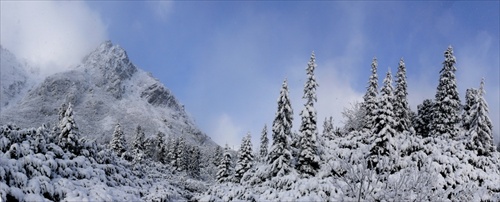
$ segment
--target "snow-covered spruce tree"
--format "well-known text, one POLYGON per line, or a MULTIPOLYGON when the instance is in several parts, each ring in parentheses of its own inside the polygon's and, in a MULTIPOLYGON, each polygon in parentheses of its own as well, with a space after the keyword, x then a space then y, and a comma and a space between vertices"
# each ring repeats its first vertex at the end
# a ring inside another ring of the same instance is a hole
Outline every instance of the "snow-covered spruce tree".
POLYGON ((394 92, 394 112, 397 126, 395 128, 398 132, 409 131, 411 127, 410 114, 410 109, 407 97, 408 93, 407 91, 407 87, 406 66, 402 57, 399 62, 398 70, 396 76, 396 86, 394 92))
POLYGON ((178 143, 179 139, 178 138, 170 137, 169 140, 169 146, 167 149, 167 157, 169 160, 170 165, 171 165, 174 167, 178 166, 177 165, 177 155, 178 143))
POLYGON ((59 124, 59 128, 60 132, 58 140, 60 145, 64 150, 74 152, 72 153, 77 153, 78 147, 78 141, 79 137, 78 128, 74 119, 73 114, 73 107, 71 103, 69 103, 68 107, 64 110, 65 105, 63 104, 62 106, 59 114, 61 118, 59 124), (61 115, 64 114, 63 116, 61 115))
POLYGON ((271 177, 279 176, 283 176, 289 173, 292 170, 291 161, 292 156, 289 145, 291 133, 293 117, 293 110, 291 106, 288 94, 288 89, 287 80, 285 79, 283 83, 277 103, 278 103, 278 109, 276 113, 276 116, 273 122, 272 135, 273 141, 270 152, 268 156, 268 162, 270 165, 270 169, 269 173, 271 177))
POLYGON ((136 128, 136 130, 134 138, 132 145, 132 149, 140 151, 144 151, 145 147, 144 142, 145 144, 145 134, 141 126, 139 124, 136 128))
POLYGON ((154 160, 156 159, 156 145, 155 140, 157 139, 153 136, 149 136, 151 137, 147 137, 146 136, 144 145, 145 149, 145 153, 144 151, 146 158, 148 158, 154 160))
POLYGON ((176 161, 175 159, 176 164, 175 166, 178 171, 186 171, 188 166, 188 157, 186 153, 186 148, 187 146, 184 138, 181 136, 178 141, 178 144, 176 152, 176 161))
POLYGON ((201 153, 199 147, 194 145, 189 148, 189 162, 188 167, 189 175, 194 178, 199 178, 200 176, 201 153))
POLYGON ((67 103, 62 103, 60 107, 58 109, 58 124, 56 124, 53 128, 53 134, 52 132, 53 137, 49 137, 52 139, 56 142, 58 143, 60 142, 60 138, 59 136, 61 132, 62 128, 62 126, 66 126, 65 125, 61 125, 63 120, 65 116, 66 110, 69 107, 65 104, 67 103))
POLYGON ((164 164, 168 163, 167 159, 168 151, 167 145, 165 141, 165 137, 166 135, 162 132, 158 131, 156 137, 156 141, 157 158, 156 160, 164 164))
POLYGON ((395 126, 396 126, 396 122, 394 118, 393 100, 394 98, 392 84, 392 76, 389 70, 386 77, 384 80, 384 85, 381 91, 381 96, 378 100, 378 108, 374 112, 375 115, 374 120, 375 125, 372 131, 373 137, 373 141, 372 147, 370 151, 371 159, 372 166, 376 166, 378 159, 374 158, 380 155, 381 156, 390 156, 395 151, 396 147, 394 140, 390 140, 395 137, 396 133, 395 126))
POLYGON ((265 161, 267 159, 268 151, 268 141, 269 143, 267 128, 267 124, 266 124, 263 129, 261 134, 260 143, 260 148, 259 152, 260 158, 261 161, 265 161))
POLYGON ((378 65, 377 60, 374 56, 371 66, 372 70, 371 68, 372 73, 369 78, 367 90, 363 98, 364 100, 363 105, 362 103, 363 110, 365 113, 363 124, 364 125, 364 129, 368 131, 372 129, 375 123, 373 119, 374 119, 374 112, 377 108, 378 85, 378 80, 377 69, 378 65))
POLYGON ((432 119, 432 112, 434 104, 431 99, 427 99, 423 101, 423 103, 417 106, 418 113, 414 123, 413 123, 416 134, 422 137, 428 137, 429 135, 430 130, 430 126, 432 119))
POLYGON ((335 134, 334 133, 333 118, 331 115, 329 118, 325 117, 325 119, 323 123, 323 131, 322 135, 325 139, 332 140, 333 140, 335 134))
POLYGON ((223 152, 222 147, 218 146, 216 146, 215 151, 213 157, 213 165, 218 166, 220 163, 223 157, 223 152))
POLYGON ((223 157, 221 160, 221 161, 218 166, 218 170, 216 178, 217 182, 222 183, 226 182, 230 182, 232 177, 231 176, 232 172, 231 161, 231 154, 229 150, 229 145, 228 147, 227 143, 224 152, 223 157))
POLYGON ((43 126, 37 129, 35 137, 34 144, 35 147, 33 148, 35 153, 45 153, 46 151, 46 146, 47 142, 46 140, 48 135, 47 134, 48 132, 44 125, 43 126))
POLYGON ((132 145, 132 154, 134 159, 138 160, 142 159, 142 155, 144 154, 146 148, 145 147, 145 136, 144 131, 143 131, 141 126, 139 124, 136 129, 136 130, 134 138, 132 145))
POLYGON ((478 155, 491 155, 491 153, 495 151, 495 146, 493 141, 492 130, 492 124, 488 114, 489 113, 487 101, 484 98, 484 78, 481 82, 478 92, 475 97, 474 102, 470 110, 470 121, 468 133, 467 133, 470 140, 467 145, 468 150, 469 149, 478 151, 478 155))
POLYGON ((467 131, 470 129, 471 119, 471 110, 475 103, 476 103, 476 99, 478 98, 478 90, 473 88, 471 88, 466 90, 466 95, 465 102, 466 102, 463 108, 462 119, 462 125, 463 129, 467 131))
POLYGON ((435 103, 433 108, 433 112, 431 126, 431 135, 438 137, 453 138, 458 135, 458 124, 460 123, 459 116, 461 106, 458 91, 455 75, 456 67, 455 68, 456 59, 453 54, 453 50, 450 45, 444 53, 445 59, 442 70, 440 72, 440 77, 435 98, 435 103))
POLYGON ((171 149, 174 147, 174 141, 172 137, 172 135, 168 135, 167 142, 165 143, 166 147, 165 159, 166 163, 170 163, 169 164, 172 162, 173 158, 171 149))
POLYGON ((121 125, 118 123, 115 127, 115 128, 112 139, 111 140, 109 144, 110 149, 111 149, 119 156, 121 156, 127 150, 126 147, 126 143, 124 135, 122 130, 121 129, 121 125))
POLYGON ((314 176, 320 168, 320 163, 319 165, 320 158, 318 153, 317 136, 318 135, 317 128, 317 113, 314 107, 314 104, 317 100, 316 93, 316 89, 318 85, 314 76, 314 71, 316 67, 315 60, 314 51, 311 55, 310 60, 306 69, 307 73, 307 80, 304 89, 304 94, 303 98, 307 100, 304 108, 301 113, 302 121, 300 128, 300 152, 298 158, 297 165, 297 170, 304 176, 314 176))
POLYGON ((243 176, 253 165, 253 159, 254 161, 252 150, 251 136, 249 132, 246 137, 243 138, 238 157, 238 160, 235 172, 235 181, 239 183, 243 177, 243 176))

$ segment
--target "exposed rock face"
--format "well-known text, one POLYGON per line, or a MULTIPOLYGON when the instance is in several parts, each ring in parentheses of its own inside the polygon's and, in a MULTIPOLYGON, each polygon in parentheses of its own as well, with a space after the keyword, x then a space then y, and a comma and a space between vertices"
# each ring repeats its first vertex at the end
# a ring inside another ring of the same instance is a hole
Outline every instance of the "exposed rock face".
POLYGON ((178 136, 184 136, 188 142, 201 145, 215 146, 212 140, 198 129, 184 110, 183 106, 165 86, 149 74, 138 68, 130 62, 124 49, 107 41, 101 45, 94 51, 84 58, 82 63, 72 70, 51 75, 22 95, 19 102, 0 112, 0 124, 13 123, 23 127, 32 127, 47 123, 56 124, 58 119, 57 111, 61 104, 71 102, 74 106, 74 116, 82 134, 95 138, 102 143, 106 143, 110 140, 115 124, 120 123, 127 139, 132 138, 137 125, 141 125, 147 136, 154 135, 159 131, 169 135, 178 136))
POLYGON ((176 109, 177 111, 181 111, 184 110, 182 106, 180 106, 176 99, 171 93, 170 91, 157 83, 155 83, 147 88, 141 93, 141 97, 147 99, 148 103, 149 103, 155 106, 165 106, 169 108, 176 109))

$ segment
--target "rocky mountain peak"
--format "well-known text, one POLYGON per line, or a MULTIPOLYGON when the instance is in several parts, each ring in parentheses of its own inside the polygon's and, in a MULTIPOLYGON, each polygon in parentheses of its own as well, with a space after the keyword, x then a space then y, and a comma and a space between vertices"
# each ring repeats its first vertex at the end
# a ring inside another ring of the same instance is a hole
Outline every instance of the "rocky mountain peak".
POLYGON ((138 70, 130 61, 126 52, 123 48, 118 45, 114 45, 111 41, 105 41, 96 49, 84 58, 83 63, 83 67, 91 69, 98 69, 104 74, 110 74, 118 76, 119 79, 128 79, 138 70))
POLYGON ((104 42, 96 49, 84 58, 83 63, 79 66, 92 73, 96 79, 96 86, 100 87, 103 86, 117 98, 121 98, 124 90, 121 85, 123 81, 131 78, 133 74, 137 72, 137 67, 130 61, 126 52, 123 48, 118 45, 114 45, 111 41, 104 42))

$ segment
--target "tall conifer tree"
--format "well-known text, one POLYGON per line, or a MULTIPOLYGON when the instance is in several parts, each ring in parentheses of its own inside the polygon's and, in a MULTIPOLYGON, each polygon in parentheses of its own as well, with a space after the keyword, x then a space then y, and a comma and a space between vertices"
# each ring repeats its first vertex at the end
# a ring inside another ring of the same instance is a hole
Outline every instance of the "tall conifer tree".
POLYGON ((435 103, 433 109, 431 128, 432 129, 431 134, 440 137, 447 137, 454 138, 458 133, 458 128, 457 126, 460 122, 459 116, 460 108, 461 107, 455 75, 456 67, 455 68, 456 59, 453 54, 453 50, 450 45, 444 53, 445 60, 443 63, 443 67, 440 72, 440 77, 435 98, 435 103))
POLYGON ((489 113, 487 101, 484 98, 485 91, 484 90, 484 78, 482 81, 476 97, 474 100, 474 104, 470 110, 470 122, 468 134, 471 140, 467 146, 471 149, 477 150, 479 155, 490 155, 495 149, 492 133, 492 124, 488 114, 489 113))
POLYGON ((175 164, 176 168, 179 171, 186 171, 188 167, 188 163, 187 146, 184 137, 181 136, 179 139, 176 151, 176 161, 175 159, 176 165, 175 164))
POLYGON ((272 135, 273 141, 270 152, 268 156, 268 163, 271 165, 269 174, 273 177, 276 176, 283 176, 289 173, 292 170, 291 163, 292 154, 290 150, 290 141, 293 117, 293 112, 290 101, 289 97, 287 80, 285 79, 283 83, 277 103, 278 103, 278 109, 276 113, 276 116, 273 122, 272 135))
POLYGON ((375 124, 373 119, 375 115, 374 112, 377 108, 378 86, 378 80, 377 69, 378 65, 377 58, 374 57, 372 61, 371 68, 372 66, 372 73, 368 81, 368 87, 366 88, 366 92, 364 96, 363 97, 363 103, 362 107, 365 114, 363 122, 364 127, 362 128, 366 131, 371 131, 371 130, 375 124))
POLYGON ((115 128, 112 139, 109 144, 110 144, 110 148, 119 156, 121 156, 126 150, 126 143, 124 135, 122 130, 121 129, 121 125, 118 123, 115 127, 115 128))
POLYGON ((392 84, 392 76, 389 70, 384 81, 384 85, 381 91, 381 96, 378 100, 378 108, 375 112, 375 125, 372 131, 373 135, 373 139, 374 145, 371 150, 372 155, 382 155, 389 156, 394 149, 396 145, 392 145, 394 141, 390 140, 395 137, 396 131, 394 128, 396 124, 394 117, 393 107, 392 103, 394 98, 392 84))
POLYGON ((73 116, 73 106, 70 102, 66 109, 66 104, 62 105, 59 112, 60 119, 59 126, 59 132, 60 130, 58 141, 59 139, 59 145, 66 150, 72 151, 73 153, 77 152, 78 148, 78 144, 79 136, 78 129, 77 125, 73 116))
POLYGON ((132 144, 132 148, 134 155, 137 155, 139 153, 143 153, 145 150, 145 136, 144 131, 143 131, 141 126, 139 124, 136 129, 135 136, 132 144))
POLYGON ((231 176, 232 172, 231 167, 231 154, 229 150, 229 146, 227 145, 226 145, 223 156, 220 163, 219 162, 218 170, 216 178, 217 182, 222 183, 231 181, 231 176))
POLYGON ((239 153, 239 155, 236 169, 235 174, 235 179, 238 183, 242 179, 244 174, 253 166, 253 159, 254 161, 252 150, 251 136, 249 132, 246 137, 243 138, 239 153))
POLYGON ((395 129, 399 132, 407 131, 411 128, 410 113, 410 108, 408 103, 407 94, 408 96, 407 87, 406 67, 403 59, 401 58, 398 66, 398 70, 396 76, 396 87, 394 93, 395 98, 394 101, 394 110, 396 121, 396 125, 395 129))
POLYGON ((471 121, 471 116, 472 110, 471 110, 476 103, 478 96, 478 91, 479 90, 472 88, 466 90, 466 95, 465 102, 466 102, 463 108, 462 119, 462 126, 464 129, 468 131, 470 128, 471 121))
POLYGON ((265 125, 262 131, 260 141, 261 139, 260 146, 260 150, 259 152, 260 158, 263 162, 267 158, 268 152, 268 143, 269 141, 267 129, 267 125, 265 125))
POLYGON ((318 151, 317 138, 318 133, 317 130, 317 118, 316 111, 313 104, 317 101, 316 93, 316 89, 318 86, 314 75, 314 71, 316 67, 314 51, 311 56, 310 60, 306 69, 307 73, 307 80, 304 89, 304 94, 303 98, 307 100, 304 108, 301 113, 302 121, 300 129, 300 152, 298 157, 297 166, 298 170, 302 175, 307 176, 314 176, 320 168, 318 151))
POLYGON ((378 85, 378 83, 377 67, 378 67, 377 59, 374 57, 371 64, 371 71, 372 73, 369 78, 367 90, 363 98, 364 100, 362 107, 366 115, 364 117, 364 129, 367 130, 371 130, 375 124, 373 118, 374 120, 374 112, 377 108, 378 85))

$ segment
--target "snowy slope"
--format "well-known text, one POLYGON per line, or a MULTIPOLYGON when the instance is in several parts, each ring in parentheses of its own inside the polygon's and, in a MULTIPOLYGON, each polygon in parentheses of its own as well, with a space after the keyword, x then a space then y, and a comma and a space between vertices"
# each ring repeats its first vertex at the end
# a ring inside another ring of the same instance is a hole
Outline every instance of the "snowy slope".
MULTIPOLYGON (((110 140, 115 124, 120 123, 127 139, 131 139, 137 125, 141 125, 147 136, 151 136, 160 131, 168 135, 179 136, 184 136, 187 141, 200 145, 206 145, 211 148, 215 146, 214 142, 197 128, 185 111, 183 106, 166 87, 150 74, 138 68, 130 61, 124 49, 107 41, 102 44, 94 51, 84 58, 81 64, 73 70, 55 74, 47 77, 43 81, 35 86, 13 106, 1 109, 0 116, 0 125, 14 123, 21 127, 31 127, 46 124, 52 125, 58 121, 57 111, 63 102, 70 102, 74 104, 75 118, 81 133, 91 138, 95 138, 100 143, 106 143, 110 140)), ((13 60, 12 65, 7 66, 12 70, 8 74, 19 78, 19 86, 23 87, 23 83, 31 82, 28 78, 23 76, 22 70, 13 60)), ((11 91, 6 91, 7 97, 6 102, 11 99, 11 91)), ((4 67, 2 59, 2 71, 4 67)))

